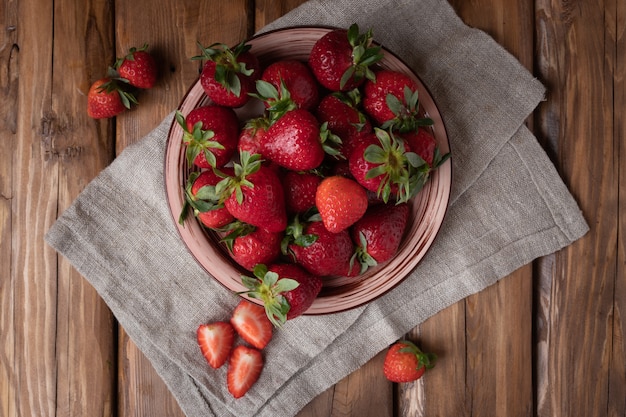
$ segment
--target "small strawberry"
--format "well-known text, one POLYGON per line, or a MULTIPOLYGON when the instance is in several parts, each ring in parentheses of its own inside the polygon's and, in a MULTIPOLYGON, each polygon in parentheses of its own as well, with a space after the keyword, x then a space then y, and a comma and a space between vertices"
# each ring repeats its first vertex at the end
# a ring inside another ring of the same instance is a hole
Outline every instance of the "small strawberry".
POLYGON ((234 398, 241 398, 256 382, 260 376, 264 364, 262 355, 259 350, 242 345, 238 345, 234 349, 230 357, 227 373, 227 387, 229 391, 234 398))
POLYGON ((214 105, 204 105, 191 110, 185 118, 180 111, 176 111, 176 120, 183 129, 183 141, 186 146, 186 155, 188 166, 194 164, 201 168, 222 167, 230 161, 237 147, 239 134, 239 122, 236 114, 231 108, 214 105))
POLYGON ((349 160, 349 168, 355 180, 368 190, 375 192, 386 204, 392 197, 399 202, 406 202, 417 194, 423 187, 427 179, 428 168, 424 160, 414 153, 406 150, 404 141, 396 139, 394 134, 375 127, 376 136, 379 140, 379 144, 371 144, 367 141, 357 147, 352 153, 349 160))
POLYGON ((87 112, 90 117, 95 119, 110 118, 118 115, 126 110, 131 108, 131 103, 137 104, 135 97, 124 90, 117 80, 108 76, 94 82, 89 89, 87 97, 87 112))
MULTIPOLYGON (((267 82, 273 86, 277 94, 272 100, 291 100, 294 104, 296 108, 302 108, 308 110, 312 110, 317 104, 319 97, 319 88, 317 82, 310 69, 307 65, 299 61, 293 60, 280 60, 272 63, 264 69, 261 80, 267 82)), ((273 104, 271 100, 266 104, 271 107, 273 104)), ((256 85, 258 90, 259 83, 256 85)))
POLYGON ((450 154, 448 153, 442 155, 432 134, 425 127, 421 127, 417 130, 401 133, 397 133, 397 136, 404 140, 411 152, 415 153, 421 157, 426 162, 429 170, 433 170, 439 167, 449 158, 450 154))
POLYGON ((363 272, 370 266, 374 266, 390 259, 395 255, 398 249, 405 231, 409 215, 409 207, 407 203, 402 203, 398 204, 381 204, 370 207, 362 218, 354 224, 351 230, 351 236, 357 247, 356 252, 357 258, 362 266, 361 271, 363 272))
POLYGON ((409 382, 417 380, 424 374, 426 370, 433 368, 436 357, 434 354, 423 353, 415 344, 409 341, 404 340, 395 343, 389 349, 386 354, 383 366, 383 373, 388 380, 398 383, 409 382))
POLYGON ((418 86, 414 79, 403 73, 390 70, 382 70, 377 72, 375 81, 368 80, 365 84, 364 89, 363 105, 364 109, 381 128, 398 130, 403 132, 416 129, 420 126, 428 126, 433 124, 432 119, 420 116, 418 86))
POLYGON ((311 172, 299 172, 290 170, 286 172, 282 178, 285 195, 286 208, 288 213, 303 213, 315 206, 315 197, 317 188, 322 179, 319 175, 311 172))
POLYGON ((307 224, 295 226, 292 224, 283 243, 283 253, 292 255, 295 261, 312 274, 320 276, 341 275, 347 271, 354 252, 354 246, 348 231, 344 230, 337 233, 329 232, 321 221, 313 221, 307 224))
POLYGON ((262 349, 268 344, 272 337, 273 333, 273 325, 266 315, 264 307, 247 300, 242 300, 235 309, 229 321, 238 334, 248 343, 258 349, 262 349))
POLYGON ((368 199, 366 189, 357 182, 352 179, 337 175, 323 179, 316 190, 315 204, 319 212, 324 225, 326 229, 333 233, 337 233, 347 229, 364 215, 368 206, 368 199))
POLYGON ((233 347, 235 332, 231 324, 227 322, 213 322, 206 324, 201 324, 197 330, 197 340, 202 353, 211 367, 216 369, 221 367, 227 360, 233 347))
POLYGON ((238 152, 246 151, 251 154, 261 154, 261 149, 264 135, 265 135, 270 124, 270 120, 263 116, 259 116, 259 117, 248 119, 241 130, 239 135, 238 148, 238 152))
POLYGON ((296 109, 286 113, 270 126, 263 138, 261 150, 262 155, 279 165, 288 169, 297 171, 317 168, 324 161, 325 153, 320 136, 320 126, 314 115, 305 109, 296 109))
POLYGON ((232 215, 239 220, 267 230, 271 232, 280 232, 286 229, 287 221, 284 194, 282 183, 278 175, 272 168, 262 165, 259 154, 251 155, 245 151, 240 154, 240 163, 233 163, 234 175, 226 178, 216 185, 216 193, 222 197, 225 206, 232 215))
POLYGON ((313 73, 320 84, 332 91, 347 91, 359 86, 367 79, 374 79, 375 75, 369 66, 381 60, 382 56, 380 46, 373 46, 372 31, 370 30, 363 34, 359 33, 358 25, 352 24, 348 30, 342 29, 336 29, 329 32, 315 42, 309 56, 309 65, 313 73))
POLYGON ((242 107, 250 98, 249 93, 255 92, 255 82, 260 76, 260 65, 256 56, 250 52, 250 46, 242 42, 231 49, 226 45, 219 43, 215 43, 206 48, 199 45, 203 54, 191 58, 194 60, 205 60, 200 77, 200 83, 207 96, 216 104, 228 107, 242 107))
MULTIPOLYGON (((193 213, 205 227, 216 229, 223 227, 232 222, 234 218, 228 211, 220 200, 220 196, 215 193, 215 185, 222 180, 222 176, 218 175, 212 169, 201 171, 195 171, 190 174, 185 189, 185 201, 179 218, 179 222, 182 226, 189 213, 189 208, 193 209, 193 213)), ((224 173, 232 173, 233 169, 227 168, 222 169, 224 173)))
POLYGON ((359 110, 360 98, 360 94, 358 88, 349 92, 336 92, 325 96, 320 102, 316 110, 316 115, 320 123, 326 123, 329 130, 341 139, 340 152, 347 158, 355 144, 361 136, 372 132, 372 126, 367 116, 359 110))
POLYGON ((137 48, 133 47, 129 49, 128 54, 116 61, 115 67, 120 77, 128 81, 129 84, 137 88, 146 89, 152 88, 156 83, 158 76, 158 68, 155 59, 151 54, 147 52, 148 45, 144 44, 142 48, 137 48))
POLYGON ((275 261, 281 255, 281 243, 283 236, 283 232, 271 232, 264 229, 240 222, 231 223, 226 233, 228 234, 220 240, 226 245, 232 258, 240 265, 248 270, 252 270, 258 263, 267 264, 275 261))
POLYGON ((277 327, 282 326, 285 322, 301 315, 310 307, 321 290, 322 282, 320 278, 305 271, 299 265, 278 263, 268 266, 259 263, 254 269, 254 277, 242 276, 242 281, 249 291, 244 292, 252 297, 262 301, 268 318, 277 327))

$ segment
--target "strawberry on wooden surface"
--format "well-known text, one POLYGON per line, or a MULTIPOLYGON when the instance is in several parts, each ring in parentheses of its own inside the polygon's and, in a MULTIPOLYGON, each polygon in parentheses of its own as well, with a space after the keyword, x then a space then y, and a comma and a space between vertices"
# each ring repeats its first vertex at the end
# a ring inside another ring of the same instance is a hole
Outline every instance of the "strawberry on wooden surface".
POLYGON ((200 325, 197 330, 197 340, 202 353, 211 367, 216 369, 221 367, 227 360, 231 352, 235 338, 235 332, 232 325, 228 322, 223 322, 219 321, 200 325))
POLYGON ((396 383, 411 382, 421 378, 424 373, 429 369, 433 368, 436 357, 434 354, 424 353, 413 343, 407 340, 403 340, 393 344, 388 350, 385 357, 383 365, 383 372, 386 378, 391 381, 396 383))
POLYGON ((175 112, 177 122, 183 129, 183 142, 186 146, 186 155, 188 166, 195 165, 201 168, 209 168, 222 167, 230 161, 237 147, 239 134, 239 121, 235 112, 231 108, 215 105, 204 105, 191 110, 186 117, 179 111, 175 112))
POLYGON ((248 343, 258 349, 262 349, 271 341, 273 334, 273 326, 266 314, 264 307, 244 299, 239 302, 233 313, 229 321, 238 334, 248 343))
POLYGON ((110 118, 118 115, 126 110, 131 108, 131 103, 138 103, 133 95, 125 91, 120 83, 111 77, 107 76, 96 81, 91 86, 87 95, 87 112, 90 117, 95 119, 110 118))
POLYGON ((145 44, 140 48, 132 47, 124 57, 118 59, 114 65, 120 77, 126 80, 132 86, 143 89, 148 89, 154 87, 158 78, 158 68, 154 58, 147 50, 149 45, 145 44))
POLYGON ((215 43, 206 48, 199 44, 202 54, 191 58, 195 60, 205 60, 200 77, 200 83, 207 96, 216 104, 232 108, 240 107, 247 103, 250 98, 249 94, 255 92, 255 83, 260 77, 260 65, 256 56, 250 52, 250 46, 242 42, 231 49, 226 44, 215 43))
POLYGON ((358 87, 367 79, 374 79, 374 73, 369 67, 382 59, 381 48, 373 45, 372 34, 371 30, 361 34, 357 25, 353 23, 348 30, 336 29, 329 32, 316 41, 311 50, 308 61, 314 75, 321 85, 332 91, 346 91, 358 87))
POLYGON ((259 350, 243 345, 239 345, 234 348, 229 360, 227 374, 227 386, 228 390, 234 398, 242 398, 258 380, 262 371, 264 364, 262 355, 259 350))

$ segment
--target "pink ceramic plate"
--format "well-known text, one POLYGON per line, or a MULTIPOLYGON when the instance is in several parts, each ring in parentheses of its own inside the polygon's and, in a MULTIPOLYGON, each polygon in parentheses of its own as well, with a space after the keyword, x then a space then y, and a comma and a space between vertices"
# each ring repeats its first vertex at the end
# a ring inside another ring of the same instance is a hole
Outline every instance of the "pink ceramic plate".
MULTIPOLYGON (((337 277, 326 279, 322 291, 306 314, 324 314, 342 311, 362 305, 382 295, 400 283, 416 266, 428 251, 440 228, 448 206, 451 184, 451 162, 449 158, 434 174, 418 196, 412 202, 412 210, 406 234, 396 257, 356 278, 337 277)), ((171 127, 167 143, 164 174, 167 197, 174 221, 183 240, 191 253, 203 268, 222 284, 233 291, 246 290, 241 283, 241 274, 251 274, 237 266, 218 242, 215 235, 201 226, 191 215, 183 227, 178 222, 184 199, 183 189, 190 171, 185 160, 185 150, 182 144, 182 129, 175 121, 171 127)), ((297 27, 271 32, 252 38, 249 43, 263 66, 278 59, 295 59, 307 62, 313 43, 331 29, 315 27, 297 27)), ((379 65, 384 68, 400 71, 414 78, 418 82, 420 104, 426 115, 434 120, 433 133, 443 154, 449 152, 449 144, 443 120, 430 94, 417 75, 392 53, 385 50, 385 56, 379 65)), ((194 108, 209 102, 197 80, 184 98, 179 109, 185 116, 194 108)), ((237 110, 242 120, 260 112, 259 103, 237 110)))

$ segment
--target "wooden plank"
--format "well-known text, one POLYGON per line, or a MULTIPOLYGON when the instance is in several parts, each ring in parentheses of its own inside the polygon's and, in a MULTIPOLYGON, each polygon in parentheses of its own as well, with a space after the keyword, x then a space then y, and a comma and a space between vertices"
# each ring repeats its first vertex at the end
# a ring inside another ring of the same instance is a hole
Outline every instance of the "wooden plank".
MULTIPOLYGON (((415 331, 419 333, 425 349, 438 353, 441 357, 436 369, 424 378, 424 382, 401 388, 400 409, 418 410, 416 415, 505 415, 510 416, 531 414, 533 407, 532 372, 532 346, 530 341, 532 334, 532 267, 526 266, 478 294, 473 295, 429 319, 415 331)), ((485 31, 530 69, 533 61, 533 39, 532 2, 482 0, 470 2, 452 0, 451 4, 466 24, 485 31)))
MULTIPOLYGON (((51 110, 45 116, 46 131, 49 135, 48 162, 58 164, 58 200, 59 212, 67 208, 90 181, 111 162, 113 153, 113 122, 109 120, 94 121, 86 113, 86 96, 92 82, 105 75, 109 60, 114 57, 111 6, 107 1, 84 2, 72 0, 54 2, 54 34, 52 96, 51 110)), ((57 371, 56 406, 58 414, 77 415, 111 415, 114 410, 116 385, 114 364, 116 353, 114 334, 116 327, 112 314, 95 290, 63 257, 59 257, 57 293, 56 357, 57 371)))
POLYGON ((16 275, 12 274, 12 244, 13 234, 12 225, 13 179, 13 164, 16 148, 19 70, 19 52, 17 30, 18 14, 17 5, 13 2, 2 0, 0 4, 0 25, 7 30, 0 31, 0 139, 0 199, 0 268, 0 332, 2 336, 0 342, 0 415, 9 417, 17 414, 16 408, 18 393, 16 388, 17 378, 15 365, 18 359, 15 350, 16 327, 15 326, 14 299, 16 275))
POLYGON ((255 31, 257 31, 278 18, 297 7, 306 2, 303 0, 279 0, 275 1, 271 0, 255 0, 255 31))
MULTIPOLYGON (((199 54, 198 41, 206 46, 217 41, 233 45, 246 38, 250 32, 248 2, 243 0, 225 2, 219 1, 196 2, 192 1, 162 1, 156 9, 151 1, 137 0, 132 2, 117 1, 115 7, 117 56, 123 56, 130 47, 149 44, 159 63, 160 75, 158 83, 152 90, 139 92, 138 99, 140 104, 132 111, 117 118, 117 154, 130 144, 137 141, 155 127, 166 115, 177 107, 186 92, 199 75, 201 64, 190 60, 192 56, 199 54)), ((119 341, 119 393, 118 416, 184 416, 178 404, 150 363, 124 331, 120 328, 119 341)))
POLYGON ((579 2, 575 3, 541 0, 536 5, 538 57, 537 68, 549 87, 549 99, 537 114, 541 133, 554 144, 558 162, 557 166, 590 223, 590 231, 586 236, 558 253, 547 272, 552 274, 551 286, 544 285, 543 298, 546 323, 542 331, 542 344, 543 367, 538 370, 539 401, 537 415, 624 415, 624 372, 623 324, 619 314, 624 301, 616 299, 620 291, 623 295, 623 243, 620 243, 621 263, 617 253, 618 245, 620 169, 623 177, 623 150, 624 146, 623 105, 624 6, 621 1, 579 2))

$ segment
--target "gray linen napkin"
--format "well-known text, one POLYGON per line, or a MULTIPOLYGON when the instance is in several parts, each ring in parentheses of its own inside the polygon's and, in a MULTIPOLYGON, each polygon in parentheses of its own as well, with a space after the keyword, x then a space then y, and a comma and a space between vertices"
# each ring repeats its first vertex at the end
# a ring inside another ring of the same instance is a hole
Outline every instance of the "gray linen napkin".
POLYGON ((333 315, 300 317, 286 324, 263 352, 267 361, 259 382, 241 400, 232 399, 225 386, 225 369, 209 370, 198 350, 194 334, 199 323, 227 317, 239 300, 205 273, 187 251, 176 230, 166 203, 163 180, 164 147, 172 114, 142 140, 128 148, 86 188, 49 231, 45 239, 95 287, 134 342, 152 362, 188 416, 292 416, 317 395, 354 370, 419 323, 453 303, 484 288, 536 258, 557 251, 585 234, 588 229, 579 209, 539 144, 523 123, 544 95, 544 87, 485 33, 465 26, 445 0, 361 0, 310 1, 263 29, 312 24, 346 27, 356 21, 361 28, 372 28, 376 39, 399 56, 420 75, 436 100, 445 119, 453 155, 453 184, 450 209, 431 251, 405 281, 389 293, 366 306, 333 315))

